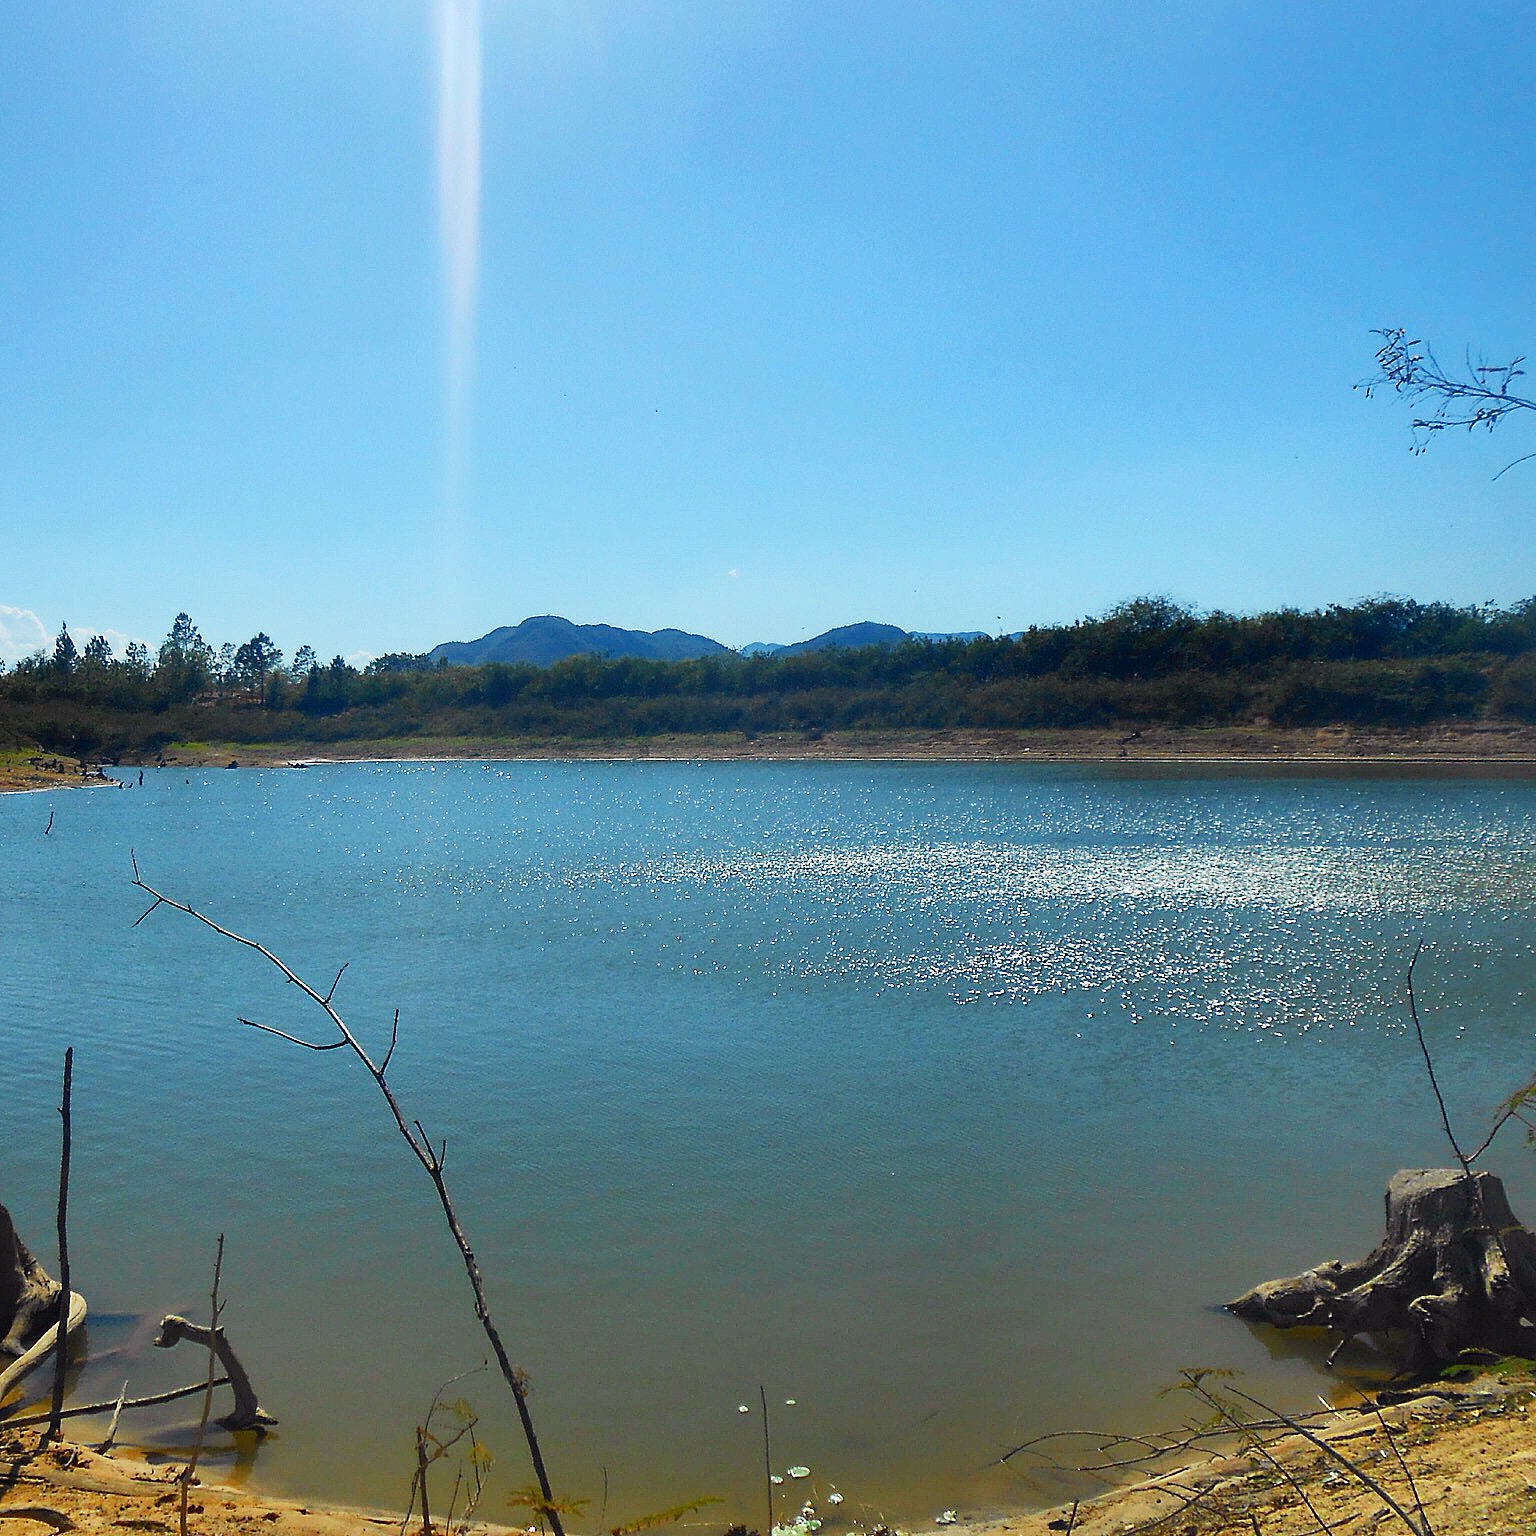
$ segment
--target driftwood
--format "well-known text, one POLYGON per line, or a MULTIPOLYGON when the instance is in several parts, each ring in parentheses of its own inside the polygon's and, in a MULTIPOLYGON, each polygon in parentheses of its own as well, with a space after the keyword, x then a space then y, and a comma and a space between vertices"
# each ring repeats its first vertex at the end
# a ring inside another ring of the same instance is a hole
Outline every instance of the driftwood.
MULTIPOLYGON (((34 1342, 0 1372, 0 1403, 4 1402, 12 1387, 49 1359, 55 1357, 57 1341, 57 1322, 50 1324, 34 1342)), ((87 1313, 86 1301, 78 1292, 70 1292, 66 1333, 73 1335, 84 1323, 87 1313)), ((51 1411, 43 1420, 53 1426, 53 1415, 51 1411)), ((11 1425, 14 1420, 4 1419, 0 1423, 11 1425)))
POLYGON ((217 1421, 222 1427, 232 1430, 255 1429, 262 1432, 279 1421, 262 1409, 248 1375, 229 1343, 222 1327, 215 1330, 193 1323, 173 1313, 163 1318, 154 1342, 158 1348, 170 1348, 185 1339, 207 1349, 211 1346, 235 1397, 234 1409, 217 1421))
POLYGON ((1295 1276, 1265 1282, 1228 1304, 1228 1310, 1245 1319, 1279 1327, 1310 1326, 1331 1329, 1342 1336, 1339 1347, 1358 1334, 1399 1333, 1409 1341, 1403 1370, 1410 1375, 1427 1374, 1469 1350, 1536 1359, 1536 1237, 1514 1217, 1501 1181, 1492 1174, 1457 1169, 1402 1170, 1391 1178, 1386 1193, 1386 1233, 1383 1242, 1364 1260, 1350 1265, 1334 1259, 1295 1276))

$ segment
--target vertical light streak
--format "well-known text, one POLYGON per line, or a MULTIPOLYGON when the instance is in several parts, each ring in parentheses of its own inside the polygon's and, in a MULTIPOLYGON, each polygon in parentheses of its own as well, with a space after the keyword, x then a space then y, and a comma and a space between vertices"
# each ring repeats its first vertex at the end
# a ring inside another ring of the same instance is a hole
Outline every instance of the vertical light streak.
POLYGON ((436 0, 439 88, 436 155, 439 226, 446 284, 447 448, 446 479, 447 514, 451 530, 462 521, 474 376, 481 205, 481 151, 482 21, 480 0, 436 0))

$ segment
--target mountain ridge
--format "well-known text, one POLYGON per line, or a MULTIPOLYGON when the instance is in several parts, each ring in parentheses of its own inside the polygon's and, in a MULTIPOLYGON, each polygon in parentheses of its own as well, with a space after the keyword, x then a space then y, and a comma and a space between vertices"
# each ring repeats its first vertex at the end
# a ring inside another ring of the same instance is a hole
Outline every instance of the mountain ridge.
POLYGON ((630 630, 604 624, 578 625, 554 614, 529 617, 516 626, 502 626, 473 641, 440 643, 428 653, 428 661, 462 665, 482 665, 493 662, 522 662, 546 666, 577 654, 673 661, 729 652, 729 648, 707 637, 667 627, 653 632, 630 630))
POLYGON ((866 620, 834 628, 805 640, 788 644, 755 641, 735 651, 712 638, 669 627, 649 632, 602 624, 576 624, 555 614, 529 617, 516 625, 499 627, 475 640, 441 642, 427 653, 428 662, 461 665, 482 665, 494 662, 548 666, 574 655, 589 654, 607 658, 631 657, 671 661, 723 654, 786 656, 833 648, 855 648, 872 645, 897 646, 910 639, 942 640, 978 638, 983 632, 966 632, 952 635, 928 632, 912 633, 893 625, 866 620))

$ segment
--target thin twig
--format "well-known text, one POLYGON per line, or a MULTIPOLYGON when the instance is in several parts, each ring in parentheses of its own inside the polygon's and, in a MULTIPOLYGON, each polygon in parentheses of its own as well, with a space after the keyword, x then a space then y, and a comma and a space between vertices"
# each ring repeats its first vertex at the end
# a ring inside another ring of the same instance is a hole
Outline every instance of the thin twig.
MULTIPOLYGON (((1107 1460, 1101 1459, 1091 1466, 1072 1466, 1073 1471, 1088 1473, 1119 1470, 1156 1461, 1189 1449, 1208 1441, 1230 1438, 1232 1430, 1219 1426, 1192 1432, 1183 1436, 1161 1436, 1153 1438, 1080 1429, 1056 1431, 1040 1435, 1013 1448, 998 1458, 998 1464, 1005 1463, 1014 1456, 1026 1452, 1035 1452, 1046 1465, 1060 1467, 1061 1463, 1036 1451, 1036 1447, 1056 1439, 1079 1437, 1102 1441, 1101 1450, 1106 1451, 1124 1445, 1136 1445, 1143 1448, 1142 1454, 1107 1460)), ((1246 1421, 1249 1428, 1256 1431, 1280 1429, 1286 1426, 1280 1419, 1254 1419, 1246 1421)), ((1332 1416, 1333 1409, 1323 1413, 1315 1412, 1305 1416, 1314 1420, 1332 1416)))
POLYGON ((112 1448, 127 1394, 128 1382, 126 1379, 113 1409, 113 1413, 104 1439, 97 1447, 98 1453, 105 1454, 112 1448))
POLYGON ((314 1043, 293 1035, 271 1026, 239 1016, 238 1022, 246 1026, 267 1033, 311 1051, 322 1052, 343 1048, 347 1045, 347 1041, 343 1039, 325 1043, 314 1043))
POLYGON ((180 1536, 187 1536, 187 1518, 190 1487, 195 1480, 196 1470, 204 1444, 207 1425, 211 1410, 215 1379, 221 1307, 219 1293, 225 1237, 221 1232, 217 1238, 216 1257, 210 1296, 210 1328, 207 1373, 203 1402, 190 1458, 180 1474, 180 1490, 179 1513, 180 1536))
POLYGON ((1372 1405, 1384 1436, 1406 1480, 1413 1497, 1415 1509, 1426 1536, 1435 1536, 1425 1511, 1415 1478, 1409 1465, 1403 1456, 1379 1406, 1372 1405))
POLYGON ((69 1348, 69 1319, 71 1300, 71 1281, 67 1232, 67 1214, 72 1133, 71 1124, 71 1103, 73 1046, 66 1048, 64 1059, 61 1110, 62 1131, 57 1222, 57 1230, 60 1260, 60 1287, 56 1331, 54 1372, 50 1416, 44 1438, 49 1441, 60 1439, 65 1380, 69 1348))
POLYGON ((767 1499, 768 1521, 766 1536, 771 1536, 775 1526, 774 1498, 769 1417, 765 1387, 760 1383, 760 1396, 763 1418, 763 1436, 765 1463, 765 1483, 767 1499))
POLYGON ((1440 1088, 1431 1055, 1428 1049, 1417 1008, 1414 984, 1414 971, 1424 948, 1424 941, 1420 938, 1407 968, 1407 993, 1410 1012, 1419 1048, 1425 1064, 1428 1077, 1439 1111, 1446 1136, 1465 1175, 1472 1177, 1471 1161, 1464 1152, 1453 1130, 1445 1100, 1440 1088))
MULTIPOLYGON (((1270 1450, 1267 1443, 1258 1435, 1251 1432, 1219 1395, 1206 1388, 1199 1374, 1186 1371, 1182 1372, 1191 1389, 1209 1404, 1227 1422, 1243 1441, 1257 1451, 1286 1482, 1306 1507, 1326 1536, 1331 1528, 1312 1502, 1304 1487, 1290 1471, 1270 1450)), ((1259 1404, 1265 1411, 1274 1412, 1265 1405, 1259 1404)), ((1233 1389, 1229 1389, 1239 1396, 1244 1396, 1233 1389)))
POLYGON ((1260 1400, 1232 1387, 1233 1395, 1273 1415, 1311 1444, 1337 1462, 1383 1500, 1415 1536, 1433 1536, 1433 1532, 1419 1527, 1413 1518, 1391 1494, 1356 1461, 1348 1457, 1296 1420, 1292 1419, 1260 1400))

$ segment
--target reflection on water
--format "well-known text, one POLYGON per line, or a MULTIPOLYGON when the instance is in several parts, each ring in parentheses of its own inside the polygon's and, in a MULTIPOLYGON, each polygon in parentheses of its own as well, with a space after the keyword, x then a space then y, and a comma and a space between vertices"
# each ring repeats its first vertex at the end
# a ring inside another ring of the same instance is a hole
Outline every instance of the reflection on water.
MULTIPOLYGON (((273 772, 147 774, 144 789, 0 801, 7 872, 0 940, 15 1146, 0 1194, 38 1248, 51 1231, 58 1058, 76 1045, 74 1269, 93 1306, 145 1321, 94 1322, 81 1393, 151 1392, 198 1377, 197 1351, 154 1351, 143 1334, 164 1311, 204 1312, 215 1235, 228 1232, 226 1325, 281 1429, 255 1454, 254 1479, 291 1492, 404 1504, 418 1425, 438 1384, 484 1358, 462 1273, 426 1185, 354 1062, 299 1053, 235 1023, 239 1014, 310 1036, 319 1022, 263 963, 165 910, 136 929, 128 849, 154 883, 267 942, 323 986, 348 961, 336 998, 353 1026, 381 1049, 400 1007, 395 1088, 448 1149, 448 1172, 514 1356, 532 1373, 535 1409, 560 1491, 610 1500, 607 1524, 709 1492, 728 1499, 721 1516, 761 1521, 759 1385, 772 1397, 776 1457, 846 1494, 839 1517, 917 1519, 1047 1495, 1003 1449, 1068 1423, 1144 1428, 1177 1412, 1156 1395, 1187 1364, 1235 1365, 1259 1391, 1298 1405, 1329 1389, 1314 1348, 1249 1329, 1210 1307, 1259 1279, 1373 1247, 1391 1171, 1445 1160, 1400 1003, 1406 956, 1426 938, 1420 994, 1457 1117, 1475 1126, 1529 1068, 1536 788, 1509 780, 1266 778, 987 765, 569 764, 368 765, 273 772)), ((513 1413, 492 1379, 467 1385, 508 1487, 526 1483, 513 1413)), ((1536 1211, 1529 1156, 1512 1143, 1499 1163, 1519 1212, 1536 1211)), ((177 1405, 141 1434, 173 1453, 190 1417, 177 1405)), ((224 1448, 249 1463, 251 1436, 224 1448)))

